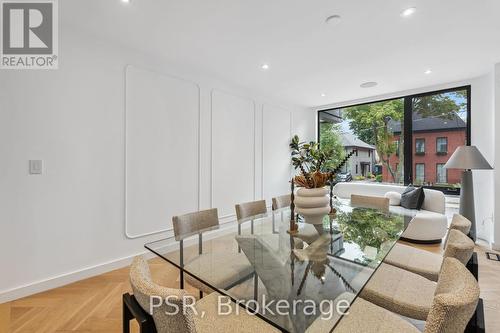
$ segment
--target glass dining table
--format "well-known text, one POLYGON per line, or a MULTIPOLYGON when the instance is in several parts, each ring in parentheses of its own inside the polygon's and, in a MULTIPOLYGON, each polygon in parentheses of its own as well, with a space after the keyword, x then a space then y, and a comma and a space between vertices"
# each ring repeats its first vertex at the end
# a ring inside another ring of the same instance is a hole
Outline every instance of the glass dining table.
POLYGON ((239 221, 239 229, 235 223, 228 223, 205 229, 190 235, 174 236, 145 244, 146 248, 170 264, 180 268, 182 282, 187 277, 194 279, 219 294, 227 296, 245 310, 252 313, 284 332, 306 332, 312 325, 326 332, 333 331, 343 316, 338 307, 338 300, 343 299, 344 312, 361 292, 416 213, 412 210, 402 210, 394 206, 387 212, 372 208, 352 207, 349 200, 336 199, 334 203, 335 213, 324 216, 322 225, 307 224, 301 216, 296 216, 299 231, 289 234, 290 218, 290 209, 284 209, 250 217, 239 221))

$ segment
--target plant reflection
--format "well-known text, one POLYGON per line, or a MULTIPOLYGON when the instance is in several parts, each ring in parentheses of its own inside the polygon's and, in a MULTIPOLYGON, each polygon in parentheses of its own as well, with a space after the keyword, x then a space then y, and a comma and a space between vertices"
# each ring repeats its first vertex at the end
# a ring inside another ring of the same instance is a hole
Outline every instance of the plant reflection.
POLYGON ((404 226, 404 218, 400 216, 388 214, 376 209, 364 208, 355 208, 350 212, 339 212, 337 216, 337 222, 345 242, 349 242, 357 245, 364 253, 363 260, 359 259, 355 261, 367 264, 373 261, 380 261, 390 249, 391 245, 399 238, 404 226))

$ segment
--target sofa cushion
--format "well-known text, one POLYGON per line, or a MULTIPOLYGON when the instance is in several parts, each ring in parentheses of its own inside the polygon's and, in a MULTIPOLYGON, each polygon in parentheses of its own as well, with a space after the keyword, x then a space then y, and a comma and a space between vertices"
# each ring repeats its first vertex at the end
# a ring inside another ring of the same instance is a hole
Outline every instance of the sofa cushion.
POLYGON ((393 191, 388 191, 390 192, 385 193, 384 197, 389 199, 389 204, 392 206, 399 206, 401 201, 401 193, 393 191))
POLYGON ((401 195, 401 201, 400 203, 402 207, 409 209, 415 209, 420 210, 422 207, 425 197, 424 191, 422 187, 416 188, 411 185, 406 188, 406 189, 401 195))

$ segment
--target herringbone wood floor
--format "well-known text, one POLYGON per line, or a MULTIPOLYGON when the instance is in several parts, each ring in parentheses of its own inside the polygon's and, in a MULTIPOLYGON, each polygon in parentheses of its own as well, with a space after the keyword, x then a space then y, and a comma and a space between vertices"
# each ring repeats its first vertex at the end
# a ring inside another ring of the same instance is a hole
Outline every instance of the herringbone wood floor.
MULTIPOLYGON (((124 268, 48 291, 11 302, 0 305, 0 333, 25 333, 74 332, 87 333, 94 332, 107 333, 122 332, 121 309, 121 297, 123 293, 130 292, 128 280, 128 268, 124 268)), ((500 332, 500 278, 500 263, 487 260, 484 254, 484 247, 478 246, 477 251, 479 255, 481 296, 485 303, 486 332, 500 332)), ((178 270, 158 259, 154 259, 150 261, 153 278, 162 285, 173 287, 178 287, 178 270)), ((434 252, 442 252, 441 246, 420 245, 419 247, 434 252)), ((137 332, 137 327, 133 323, 131 332, 137 332)), ((189 291, 196 295, 196 290, 188 287, 189 291)))
MULTIPOLYGON (((101 275, 1 305, 1 318, 3 332, 0 328, 0 332, 21 333, 79 332, 84 333, 92 332, 107 333, 122 332, 122 305, 121 298, 123 293, 130 292, 128 277, 128 268, 123 268, 101 275)), ((178 270, 159 259, 154 259, 150 261, 153 278, 163 285, 171 287, 178 287, 178 270)), ((137 332, 137 325, 132 322, 132 332, 137 332)), ((197 294, 194 289, 189 288, 193 295, 197 294)))

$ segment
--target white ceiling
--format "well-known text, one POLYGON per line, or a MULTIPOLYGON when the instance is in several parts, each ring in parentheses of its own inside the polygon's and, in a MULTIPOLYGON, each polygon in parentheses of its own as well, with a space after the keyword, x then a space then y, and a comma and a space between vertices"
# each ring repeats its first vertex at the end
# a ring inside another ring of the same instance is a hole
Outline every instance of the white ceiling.
POLYGON ((500 0, 490 0, 305 0, 133 0, 127 5, 118 0, 60 0, 60 16, 63 21, 133 48, 162 56, 166 61, 193 68, 227 81, 291 103, 307 106, 314 106, 454 81, 481 75, 489 71, 494 63, 500 62, 500 0), (327 25, 324 20, 334 13, 342 16, 341 24, 327 25), (418 11, 410 18, 401 18, 400 13, 403 9, 416 6, 418 11), (380 84, 376 88, 363 89, 358 86, 364 81, 375 81, 380 84), (264 72, 260 67, 264 63, 269 63, 270 69, 264 72), (425 75, 424 71, 430 67, 433 74, 425 75))

